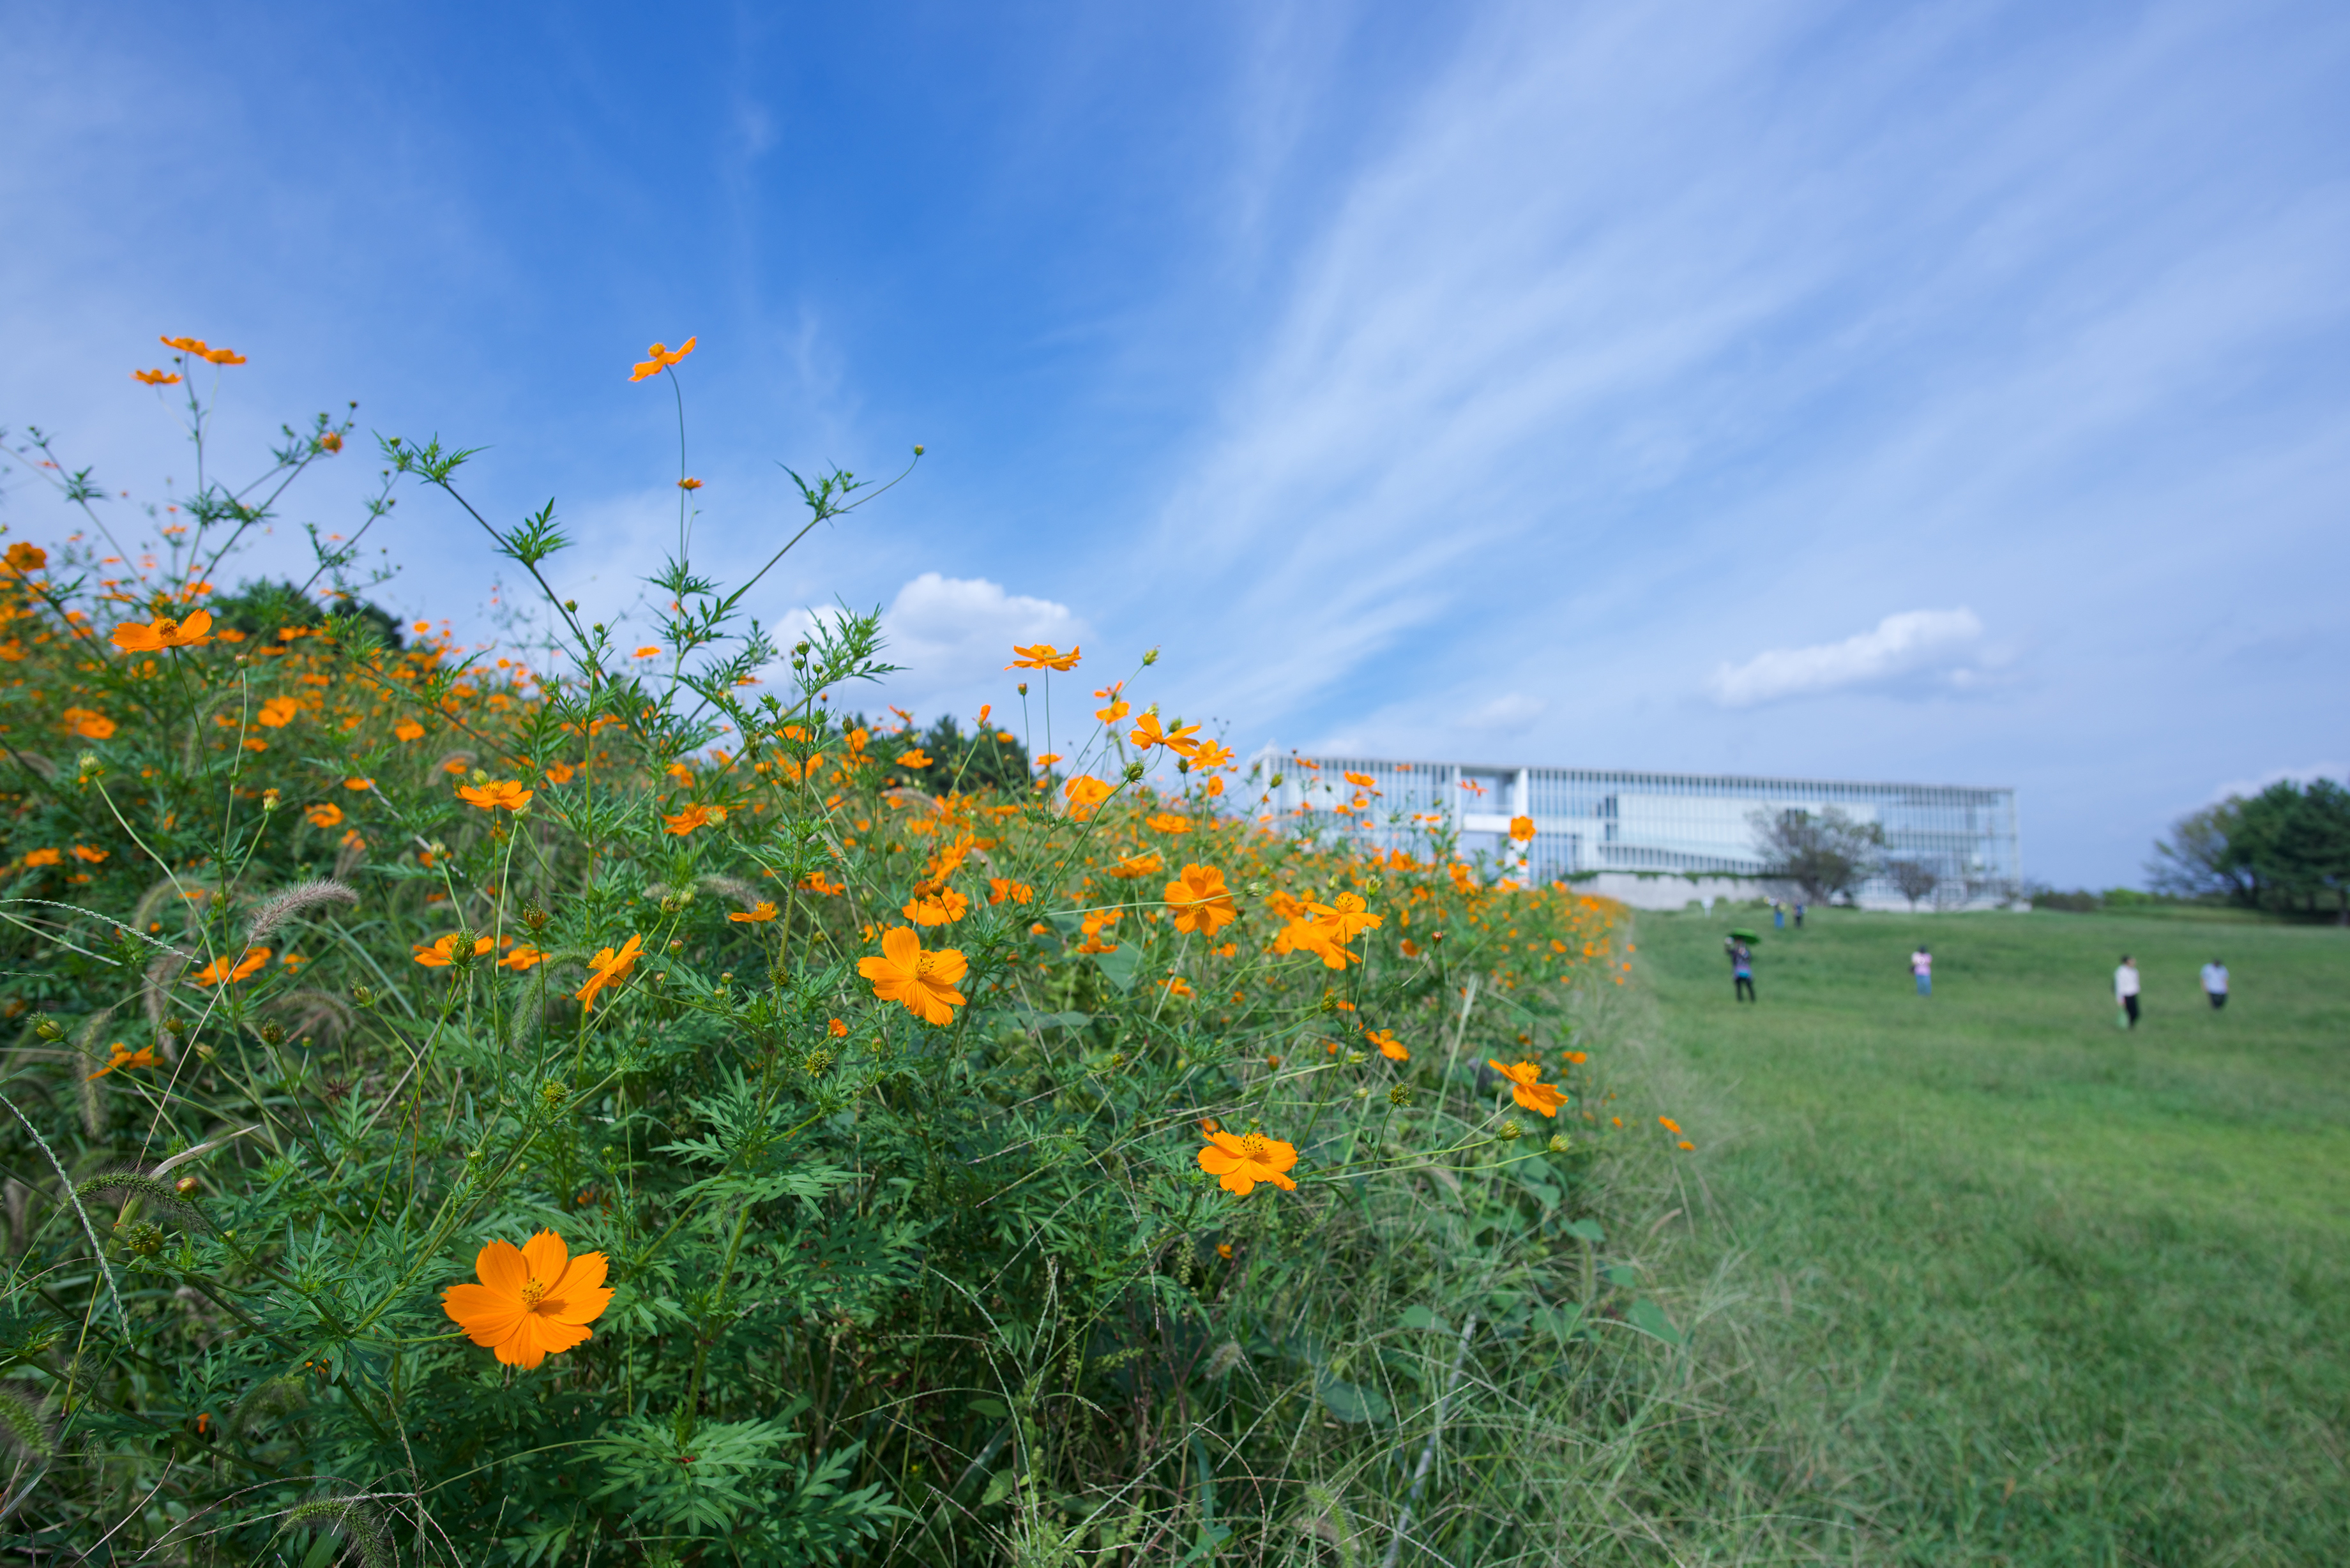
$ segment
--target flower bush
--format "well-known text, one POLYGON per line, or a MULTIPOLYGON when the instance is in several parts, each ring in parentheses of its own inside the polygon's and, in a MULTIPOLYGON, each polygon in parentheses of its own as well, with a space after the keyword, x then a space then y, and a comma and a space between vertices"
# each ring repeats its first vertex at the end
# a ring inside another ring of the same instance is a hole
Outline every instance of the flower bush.
MULTIPOLYGON (((195 370, 242 358, 175 338, 176 368, 140 377, 182 398, 203 477, 140 523, 37 435, 15 450, 79 515, 66 539, 9 545, 0 576, 5 817, 7 1289, 0 1317, 1 1503, 21 1551, 113 1561, 497 1563, 1069 1560, 1080 1551, 1169 1561, 1268 1547, 1299 1515, 1400 1533, 1438 1504, 1391 1457, 1490 1339, 1567 1386, 1619 1348, 1609 1324, 1674 1336, 1619 1270, 1596 1273, 1589 1171, 1621 1126, 1569 1038, 1577 995, 1622 979, 1617 909, 1565 888, 1493 882, 1430 823, 1407 848, 1366 846, 1378 803, 1284 822, 1221 742, 1137 701, 1153 659, 1101 684, 1081 751, 1028 755, 1027 725, 1093 655, 1019 648, 1001 708, 920 732, 847 711, 886 664, 877 614, 833 615, 785 645, 691 563, 691 476, 649 637, 584 619, 557 587, 564 538, 552 507, 484 540, 539 596, 536 633, 479 650, 372 611, 357 550, 409 490, 465 515, 464 451, 381 438, 382 485, 349 540, 318 536, 311 582, 228 600, 213 585, 301 476, 358 440, 350 420, 316 419, 241 487, 208 475, 195 370), (1466 1332, 1409 1341, 1473 1274, 1466 1332)), ((809 524, 847 517, 884 487, 837 472, 801 483, 809 524)), ((676 378, 692 338, 634 369, 676 378)))

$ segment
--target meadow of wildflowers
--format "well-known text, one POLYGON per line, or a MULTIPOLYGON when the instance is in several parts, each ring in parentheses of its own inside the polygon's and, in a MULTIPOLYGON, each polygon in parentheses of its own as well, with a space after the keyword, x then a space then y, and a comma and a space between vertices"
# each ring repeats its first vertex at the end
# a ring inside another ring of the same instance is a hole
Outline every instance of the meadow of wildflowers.
MULTIPOLYGON (((140 509, 34 434, 10 450, 67 511, 55 530, 14 513, 0 585, 0 788, 6 795, 6 1064, 0 1098, 9 1249, 0 1320, 0 1517, 26 1561, 434 1563, 1205 1561, 1541 1558, 1573 1512, 1557 1496, 1486 1497, 1464 1459, 1517 1404, 1621 1428, 1682 1336, 1608 1243, 1597 1173, 1627 1146, 1671 1151, 1680 1129, 1611 1106, 1587 1026, 1625 976, 1620 910, 1563 887, 1521 888, 1459 857, 1437 822, 1414 852, 1365 849, 1340 828, 1380 813, 1367 787, 1341 817, 1277 821, 1224 743, 1148 702, 1150 659, 1103 674, 1081 649, 1008 648, 1002 701, 928 730, 861 719, 860 684, 888 671, 877 615, 840 614, 781 644, 687 553, 699 480, 681 471, 679 545, 649 576, 659 620, 624 636, 565 598, 556 512, 483 528, 484 546, 536 596, 538 633, 480 650, 370 610, 357 550, 399 500, 463 509, 466 452, 314 419, 247 478, 221 480, 203 427, 232 350, 170 337, 168 364, 138 374, 179 408, 200 463, 193 488, 140 509), (242 549, 315 465, 369 461, 383 481, 348 539, 314 535, 317 575, 279 591, 228 591, 242 549), (1094 714, 1080 751, 1031 754, 1028 727, 1058 683, 1094 714)), ((837 471, 801 483, 809 524, 847 517, 888 487, 837 471)), ((676 382, 692 338, 633 368, 676 382)))

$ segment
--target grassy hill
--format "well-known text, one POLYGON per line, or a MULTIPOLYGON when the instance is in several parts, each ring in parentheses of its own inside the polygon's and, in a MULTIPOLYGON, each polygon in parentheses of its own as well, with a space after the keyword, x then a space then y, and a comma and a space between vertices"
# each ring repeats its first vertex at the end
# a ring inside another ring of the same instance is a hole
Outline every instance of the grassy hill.
POLYGON ((1641 917, 1638 966, 1655 1013, 1627 1033, 1700 1147, 1688 1172, 1703 1293, 1785 1473, 1776 1482, 1790 1534, 1879 1562, 2044 1563, 2350 1563, 2350 933, 2330 928, 2053 914, 1925 917, 1832 912, 1758 945, 1759 1005, 1735 1005, 1720 938, 1729 920, 1694 913, 1641 917), (2145 1023, 2118 1031, 2108 977, 2125 950, 2146 974, 2145 1023), (2230 964, 2237 994, 2222 1014, 2204 1004, 2196 970, 2216 952, 2230 964), (1915 995, 1906 957, 1921 937, 1936 950, 1936 995, 1915 995))

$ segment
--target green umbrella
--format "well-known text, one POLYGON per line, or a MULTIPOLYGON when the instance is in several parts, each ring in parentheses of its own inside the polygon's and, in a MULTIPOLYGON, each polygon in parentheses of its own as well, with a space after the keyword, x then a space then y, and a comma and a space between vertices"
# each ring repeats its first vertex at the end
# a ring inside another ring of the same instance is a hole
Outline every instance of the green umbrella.
POLYGON ((1733 938, 1750 942, 1758 942, 1762 940, 1759 933, 1746 929, 1733 929, 1728 934, 1733 938))

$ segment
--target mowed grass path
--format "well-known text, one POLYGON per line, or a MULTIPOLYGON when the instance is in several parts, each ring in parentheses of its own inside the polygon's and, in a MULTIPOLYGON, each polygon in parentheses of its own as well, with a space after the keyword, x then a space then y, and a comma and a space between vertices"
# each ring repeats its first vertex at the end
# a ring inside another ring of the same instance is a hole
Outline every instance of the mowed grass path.
POLYGON ((2350 1563, 2350 934, 2335 929, 2051 913, 1920 917, 1833 912, 1758 945, 1759 1005, 1733 1005, 1720 911, 1639 918, 1638 976, 1658 1008, 1646 1046, 1657 1084, 1700 1147, 1689 1159, 1698 1256, 1716 1267, 1709 1327, 1770 1432, 1793 1535, 1858 1562, 2053 1563, 2350 1563), (2109 975, 2125 950, 2146 974, 2146 1020, 2133 1034, 2116 1029, 2109 975), (2222 1014, 2205 1005, 2196 971, 2215 951, 2230 965, 2236 995, 2222 1014), (1905 961, 1921 938, 1935 949, 1935 996, 1917 998, 1905 961))

